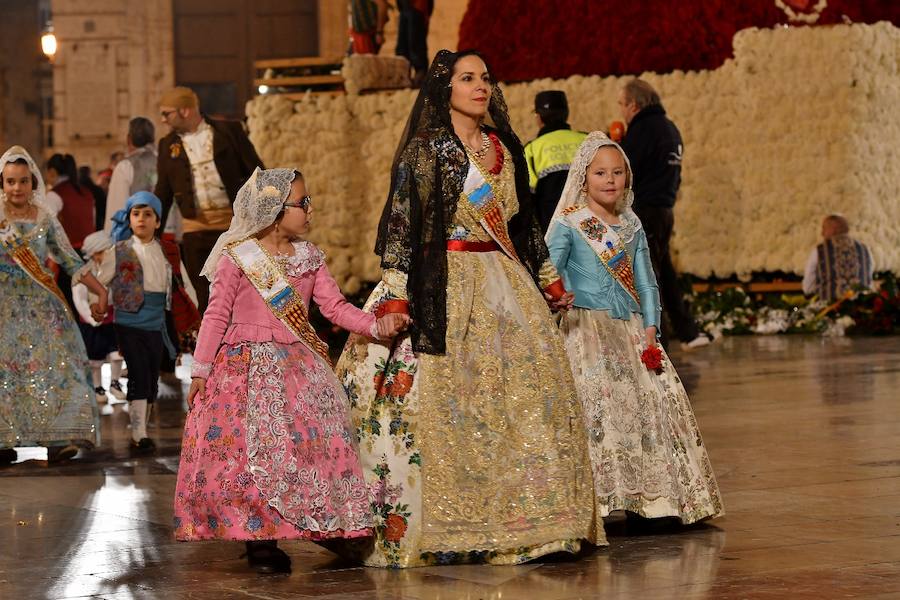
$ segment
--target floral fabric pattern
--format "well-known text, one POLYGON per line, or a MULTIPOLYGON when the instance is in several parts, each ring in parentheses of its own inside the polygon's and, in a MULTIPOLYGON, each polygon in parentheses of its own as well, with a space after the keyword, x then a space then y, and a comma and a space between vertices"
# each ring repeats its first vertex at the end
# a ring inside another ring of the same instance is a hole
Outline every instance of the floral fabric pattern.
MULTIPOLYGON (((0 245, 0 342, 0 447, 23 446, 75 442, 89 447, 99 442, 99 416, 90 379, 86 350, 78 328, 70 313, 57 297, 32 279, 13 259, 5 247, 0 245)), ((35 223, 25 221, 12 223, 42 263, 51 255, 66 272, 74 274, 83 264, 69 243, 61 226, 56 219, 41 211, 35 223)))
POLYGON ((306 345, 268 342, 220 347, 207 384, 206 397, 194 406, 186 421, 175 499, 175 535, 178 540, 226 539, 237 540, 306 538, 314 540, 371 535, 368 492, 361 472, 344 396, 328 367, 306 345))
POLYGON ((644 340, 643 321, 637 313, 629 320, 612 319, 606 311, 575 308, 567 313, 561 325, 584 413, 597 504, 603 517, 616 510, 626 510, 649 518, 676 517, 686 524, 724 514, 719 489, 686 392, 668 356, 662 351, 660 373, 652 372, 641 362, 644 340))

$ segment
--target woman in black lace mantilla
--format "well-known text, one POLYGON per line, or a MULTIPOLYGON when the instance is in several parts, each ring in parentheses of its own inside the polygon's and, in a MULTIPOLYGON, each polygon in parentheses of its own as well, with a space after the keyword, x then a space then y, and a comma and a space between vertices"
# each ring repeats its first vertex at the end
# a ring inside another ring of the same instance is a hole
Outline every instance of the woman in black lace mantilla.
POLYGON ((579 404, 559 333, 547 305, 563 309, 572 302, 551 262, 533 210, 521 143, 511 128, 503 96, 480 55, 471 51, 438 53, 419 94, 395 156, 389 197, 380 222, 376 250, 382 259, 383 277, 365 307, 377 313, 406 312, 413 318, 412 332, 389 347, 352 336, 336 369, 351 402, 364 472, 374 496, 375 538, 352 551, 368 565, 400 567, 453 562, 519 563, 556 551, 576 552, 582 539, 605 544, 601 521, 595 521, 585 438, 579 404))

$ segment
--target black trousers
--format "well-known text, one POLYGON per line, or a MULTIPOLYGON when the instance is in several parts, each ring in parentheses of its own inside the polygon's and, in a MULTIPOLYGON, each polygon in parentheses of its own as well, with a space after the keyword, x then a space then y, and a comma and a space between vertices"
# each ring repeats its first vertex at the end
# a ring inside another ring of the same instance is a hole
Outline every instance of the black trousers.
POLYGON ((663 207, 635 207, 634 211, 640 219, 647 238, 652 263, 660 289, 662 304, 673 331, 669 332, 664 319, 662 335, 664 341, 670 339, 672 332, 681 342, 688 342, 699 336, 699 330, 682 296, 682 292, 679 286, 676 272, 671 259, 669 246, 674 224, 673 208, 663 207))
POLYGON ((417 73, 422 72, 428 68, 427 38, 428 32, 425 16, 415 9, 401 7, 399 11, 398 34, 395 53, 408 59, 412 67, 417 73))
POLYGON ((161 361, 164 351, 162 333, 158 331, 149 331, 115 324, 115 331, 120 351, 128 367, 127 401, 145 399, 151 404, 156 400, 158 392, 158 381, 161 361))
POLYGON ((204 231, 188 233, 184 233, 182 241, 182 258, 189 277, 197 294, 198 308, 201 314, 205 311, 209 298, 209 281, 200 275, 203 266, 216 242, 223 231, 204 231))

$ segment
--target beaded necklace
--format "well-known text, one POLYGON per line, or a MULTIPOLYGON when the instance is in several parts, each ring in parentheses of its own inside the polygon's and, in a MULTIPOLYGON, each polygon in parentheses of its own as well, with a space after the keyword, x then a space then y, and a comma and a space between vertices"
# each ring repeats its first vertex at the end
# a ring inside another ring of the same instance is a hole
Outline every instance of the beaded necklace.
POLYGON ((481 147, 477 151, 472 148, 467 144, 464 141, 463 144, 479 161, 484 159, 491 145, 491 141, 490 138, 486 132, 482 130, 481 132, 482 142, 481 147))

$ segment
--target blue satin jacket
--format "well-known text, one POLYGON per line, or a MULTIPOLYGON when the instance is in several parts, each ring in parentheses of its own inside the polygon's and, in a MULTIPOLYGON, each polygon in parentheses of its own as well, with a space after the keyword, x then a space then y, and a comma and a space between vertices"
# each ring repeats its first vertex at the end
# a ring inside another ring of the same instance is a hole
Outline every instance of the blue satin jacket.
POLYGON ((575 295, 574 305, 581 308, 609 311, 611 317, 629 321, 633 312, 642 314, 644 327, 656 326, 659 331, 661 312, 659 290, 650 259, 648 243, 643 229, 638 229, 631 241, 626 243, 626 248, 632 262, 636 290, 640 299, 640 306, 635 300, 609 273, 589 244, 582 238, 581 234, 561 219, 555 219, 551 225, 547 243, 552 261, 564 281, 566 289, 575 295))

